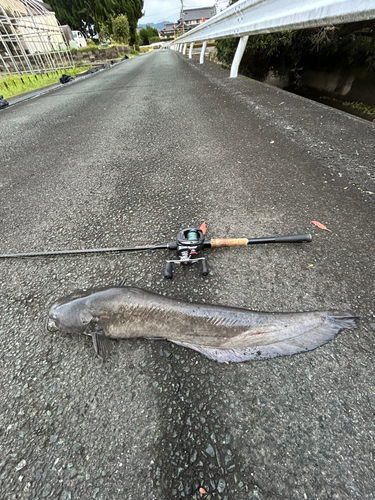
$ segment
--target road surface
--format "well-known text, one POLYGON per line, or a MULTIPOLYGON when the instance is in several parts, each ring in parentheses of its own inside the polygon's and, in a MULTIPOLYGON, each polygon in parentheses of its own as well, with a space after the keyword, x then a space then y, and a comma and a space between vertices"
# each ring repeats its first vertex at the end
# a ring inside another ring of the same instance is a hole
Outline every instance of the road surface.
POLYGON ((199 488, 207 492, 204 498, 222 500, 375 499, 374 458, 374 229, 374 124, 246 78, 229 79, 229 72, 212 63, 200 64, 172 51, 162 50, 123 62, 109 70, 0 112, 1 161, 0 170, 1 206, 0 253, 137 245, 174 241, 178 230, 207 222, 208 238, 271 236, 311 232, 314 238, 311 244, 255 246, 207 251, 209 277, 202 277, 197 267, 175 269, 174 280, 164 280, 163 272, 167 251, 56 258, 1 260, 0 329, 0 490, 2 499, 158 500, 203 498, 199 488), (45 323, 49 306, 58 298, 78 288, 113 284, 123 280, 128 284, 184 300, 223 304, 265 311, 302 311, 350 307, 362 318, 359 329, 341 332, 331 343, 309 353, 260 362, 220 365, 193 351, 158 340, 126 340, 115 343, 113 357, 104 364, 95 357, 89 337, 46 333, 45 323), (331 230, 323 231, 310 223, 316 219, 331 230))

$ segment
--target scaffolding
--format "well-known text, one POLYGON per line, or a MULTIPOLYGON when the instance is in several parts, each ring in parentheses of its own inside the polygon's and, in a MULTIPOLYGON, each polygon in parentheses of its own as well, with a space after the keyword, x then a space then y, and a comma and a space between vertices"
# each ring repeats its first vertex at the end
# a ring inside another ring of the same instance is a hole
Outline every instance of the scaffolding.
POLYGON ((22 78, 22 74, 32 74, 37 75, 62 70, 73 67, 73 63, 68 44, 65 39, 60 25, 55 16, 54 12, 48 11, 49 5, 33 0, 0 0, 0 76, 3 80, 4 75, 17 75, 22 78))

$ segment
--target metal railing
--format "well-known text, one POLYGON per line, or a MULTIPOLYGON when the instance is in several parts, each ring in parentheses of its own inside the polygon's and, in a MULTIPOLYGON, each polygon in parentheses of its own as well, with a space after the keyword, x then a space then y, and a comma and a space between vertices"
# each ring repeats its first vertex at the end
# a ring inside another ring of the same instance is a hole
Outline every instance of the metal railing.
POLYGON ((239 1, 213 17, 202 23, 192 30, 182 35, 171 43, 171 49, 186 53, 187 44, 190 43, 189 57, 191 57, 193 42, 203 42, 200 62, 203 63, 207 41, 223 38, 241 38, 232 65, 231 77, 237 76, 239 65, 249 36, 259 34, 276 32, 293 29, 302 29, 367 20, 375 18, 375 0, 296 0, 288 2, 284 0, 239 0, 239 1))

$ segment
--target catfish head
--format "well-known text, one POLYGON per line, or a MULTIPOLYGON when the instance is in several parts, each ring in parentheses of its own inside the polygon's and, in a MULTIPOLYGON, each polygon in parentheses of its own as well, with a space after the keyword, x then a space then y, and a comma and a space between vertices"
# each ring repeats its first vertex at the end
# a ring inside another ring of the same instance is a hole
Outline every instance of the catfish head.
POLYGON ((50 308, 47 323, 47 331, 52 332, 59 331, 69 333, 84 333, 90 322, 94 319, 88 308, 87 299, 91 294, 91 290, 84 289, 75 292, 56 301, 50 308))

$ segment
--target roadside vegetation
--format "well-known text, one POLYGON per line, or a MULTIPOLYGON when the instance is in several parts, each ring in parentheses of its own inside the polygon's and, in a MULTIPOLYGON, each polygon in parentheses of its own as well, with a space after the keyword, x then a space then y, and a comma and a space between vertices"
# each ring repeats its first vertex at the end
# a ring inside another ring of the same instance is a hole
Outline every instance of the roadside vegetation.
MULTIPOLYGON (((10 98, 54 84, 58 83, 61 76, 63 74, 74 77, 92 68, 91 66, 76 62, 75 67, 69 69, 56 71, 39 75, 28 74, 24 74, 20 76, 16 75, 2 75, 0 78, 0 95, 2 95, 4 99, 10 98)), ((127 56, 131 58, 152 50, 152 48, 146 47, 137 47, 137 49, 131 49, 127 56)), ((82 51, 88 51, 100 48, 95 45, 89 45, 88 47, 72 50, 72 52, 79 50, 82 51)), ((117 59, 122 59, 124 55, 119 55, 117 59)), ((124 44, 114 44, 109 45, 111 46, 122 45, 124 44)), ((108 47, 103 47, 103 49, 108 48, 108 47)))
POLYGON ((97 33, 101 42, 105 42, 107 38, 115 39, 118 36, 124 39, 124 32, 122 27, 119 32, 115 24, 124 24, 124 19, 120 16, 125 16, 129 26, 129 33, 126 37, 129 45, 140 45, 136 31, 138 21, 142 16, 143 0, 48 0, 51 6, 61 24, 67 24, 74 30, 80 30, 89 38, 93 36, 97 33), (113 36, 115 30, 117 33, 113 36))
POLYGON ((56 72, 47 73, 40 75, 27 74, 19 76, 15 75, 11 76, 7 75, 3 75, 0 80, 0 95, 3 95, 4 99, 10 98, 15 96, 45 87, 59 82, 61 75, 64 74, 74 77, 78 74, 88 70, 92 66, 83 66, 56 72))
POLYGON ((363 115, 368 115, 370 117, 375 119, 375 107, 366 104, 362 102, 354 102, 342 100, 327 96, 320 96, 319 99, 320 101, 332 106, 351 112, 354 114, 363 115))
POLYGON ((159 34, 157 29, 150 26, 151 25, 146 25, 146 28, 141 29, 139 33, 140 40, 140 44, 143 45, 151 45, 152 43, 156 43, 160 41, 159 34))
MULTIPOLYGON (((276 33, 250 36, 239 69, 239 73, 259 81, 265 81, 269 75, 281 78, 284 89, 309 97, 309 75, 315 74, 328 75, 338 75, 343 83, 348 79, 367 86, 373 86, 375 91, 375 20, 300 30, 292 30, 276 33)), ((215 42, 218 60, 224 67, 229 68, 232 62, 238 43, 238 39, 222 39, 215 42)), ((362 114, 372 114, 374 103, 373 99, 369 98, 369 102, 361 103, 356 98, 350 103, 350 107, 362 114)), ((349 106, 344 92, 340 95, 341 89, 328 91, 329 96, 325 97, 327 104, 337 105, 339 100, 345 103, 345 107, 349 106)), ((231 5, 238 0, 231 0, 231 5)))
MULTIPOLYGON (((287 31, 278 33, 250 36, 241 62, 240 73, 258 80, 264 80, 271 71, 280 76, 287 76, 290 80, 290 86, 300 86, 302 72, 306 70, 325 71, 329 72, 340 71, 346 74, 354 73, 357 77, 364 78, 373 75, 375 70, 375 20, 353 24, 301 30, 287 31)), ((231 64, 239 39, 224 39, 216 41, 217 55, 218 60, 225 64, 231 64)))
POLYGON ((71 48, 69 49, 71 53, 81 52, 98 51, 105 50, 112 47, 122 47, 127 44, 111 40, 110 43, 106 43, 100 44, 96 43, 91 39, 86 39, 87 45, 86 47, 71 48))
MULTIPOLYGON (((86 35, 87 47, 69 49, 72 53, 101 50, 116 46, 130 45, 132 49, 128 57, 136 56, 145 50, 140 49, 141 38, 136 31, 138 19, 142 16, 143 0, 48 0, 62 26, 67 24, 74 30, 78 30, 86 35)), ((92 68, 77 61, 74 68, 42 74, 43 75, 26 74, 19 76, 0 75, 0 93, 5 99, 42 88, 59 82, 62 73, 74 77, 78 74, 92 68)), ((155 32, 150 33, 146 30, 147 36, 151 34, 155 37, 155 32)), ((121 59, 123 55, 116 58, 121 59)))

